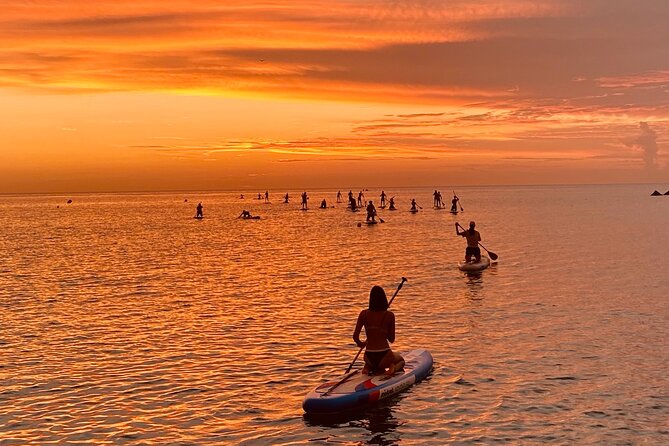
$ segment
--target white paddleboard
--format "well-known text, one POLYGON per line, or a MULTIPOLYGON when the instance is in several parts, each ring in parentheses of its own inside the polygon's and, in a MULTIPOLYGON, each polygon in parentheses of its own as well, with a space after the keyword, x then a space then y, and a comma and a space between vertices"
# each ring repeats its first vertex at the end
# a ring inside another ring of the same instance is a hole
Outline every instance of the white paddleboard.
POLYGON ((458 262, 458 268, 462 271, 466 271, 470 272, 475 271, 481 271, 489 267, 490 263, 490 259, 486 256, 482 256, 480 262, 468 262, 470 263, 462 262, 458 262))

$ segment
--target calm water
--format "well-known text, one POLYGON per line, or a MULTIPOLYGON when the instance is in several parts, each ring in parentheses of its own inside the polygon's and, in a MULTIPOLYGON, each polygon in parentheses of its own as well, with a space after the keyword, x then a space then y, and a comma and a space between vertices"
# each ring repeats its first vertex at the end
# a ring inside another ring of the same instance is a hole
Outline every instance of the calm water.
MULTIPOLYGON (((27 444, 424 444, 669 444, 669 277, 666 260, 669 243, 669 197, 649 198, 653 186, 628 186, 459 188, 464 214, 431 210, 431 189, 385 190, 398 201, 399 212, 381 212, 386 224, 358 227, 365 216, 338 209, 316 210, 321 198, 334 199, 334 191, 311 191, 311 211, 299 212, 297 201, 284 206, 276 192, 271 205, 234 193, 124 194, 0 197, 0 440, 0 445, 27 444), (409 279, 393 304, 398 323, 396 349, 428 348, 436 359, 432 377, 393 400, 353 417, 325 422, 304 419, 300 405, 305 393, 324 379, 341 374, 357 351, 350 337, 359 310, 366 306, 370 286, 380 283, 390 296, 403 275, 409 279), (463 224, 475 218, 485 246, 499 255, 499 262, 478 276, 468 276, 456 270, 465 242, 453 234, 456 219, 463 224), (263 217, 258 221, 236 220, 243 207, 263 217), (415 216, 406 211, 412 196, 426 209, 415 216), (205 220, 193 220, 197 201, 204 203, 205 220)), ((378 190, 367 192, 378 201, 378 190)))

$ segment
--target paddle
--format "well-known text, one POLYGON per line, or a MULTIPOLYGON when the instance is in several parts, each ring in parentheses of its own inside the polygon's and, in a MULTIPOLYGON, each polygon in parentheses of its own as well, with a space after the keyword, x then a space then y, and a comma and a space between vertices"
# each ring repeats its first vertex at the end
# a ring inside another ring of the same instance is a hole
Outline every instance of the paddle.
MULTIPOLYGON (((357 360, 360 354, 365 347, 364 344, 358 351, 352 362, 349 365, 345 372, 345 375, 341 379, 325 392, 320 396, 327 396, 330 392, 343 383, 360 370, 356 370, 350 373, 349 373, 351 369, 357 360)), ((388 307, 390 306, 401 289, 403 285, 407 280, 407 277, 402 277, 401 281, 396 290, 394 294, 389 302, 388 307)))
POLYGON ((492 260, 494 261, 498 259, 498 255, 495 253, 490 251, 486 248, 479 242, 479 246, 483 248, 489 255, 492 260))

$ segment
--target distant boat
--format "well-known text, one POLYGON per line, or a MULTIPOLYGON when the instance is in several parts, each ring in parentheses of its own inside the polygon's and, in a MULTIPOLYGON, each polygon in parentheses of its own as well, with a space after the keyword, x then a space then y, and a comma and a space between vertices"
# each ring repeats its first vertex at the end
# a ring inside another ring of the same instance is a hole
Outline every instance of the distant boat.
POLYGON ((651 195, 652 196, 660 196, 662 195, 659 191, 655 190, 651 195))

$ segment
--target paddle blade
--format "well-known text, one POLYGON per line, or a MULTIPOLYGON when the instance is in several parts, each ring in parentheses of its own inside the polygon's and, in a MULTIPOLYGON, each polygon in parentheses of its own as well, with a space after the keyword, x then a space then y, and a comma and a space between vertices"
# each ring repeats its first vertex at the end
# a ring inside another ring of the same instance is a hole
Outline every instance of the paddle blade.
POLYGON ((488 253, 491 259, 492 260, 494 261, 498 259, 498 255, 496 253, 488 251, 488 253))

